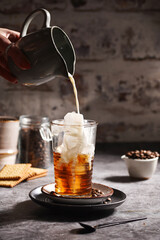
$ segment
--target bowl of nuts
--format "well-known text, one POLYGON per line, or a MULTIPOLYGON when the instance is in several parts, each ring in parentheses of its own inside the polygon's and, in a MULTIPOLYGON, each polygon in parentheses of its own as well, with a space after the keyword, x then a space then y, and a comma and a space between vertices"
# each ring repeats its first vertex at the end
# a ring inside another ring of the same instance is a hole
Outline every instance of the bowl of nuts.
POLYGON ((136 150, 134 151, 130 151, 121 157, 125 162, 130 176, 134 178, 145 179, 149 179, 154 173, 156 169, 159 157, 160 156, 158 152, 153 152, 149 150, 136 150))

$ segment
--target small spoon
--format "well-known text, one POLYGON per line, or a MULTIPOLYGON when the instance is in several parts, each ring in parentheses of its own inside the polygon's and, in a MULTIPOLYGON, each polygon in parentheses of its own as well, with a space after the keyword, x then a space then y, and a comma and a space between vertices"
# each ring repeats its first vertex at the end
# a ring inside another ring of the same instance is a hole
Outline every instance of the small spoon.
POLYGON ((125 220, 113 222, 101 224, 93 226, 80 222, 78 223, 86 230, 88 231, 86 232, 92 232, 96 231, 96 229, 108 227, 118 225, 127 223, 137 221, 143 220, 147 219, 147 217, 143 217, 141 218, 137 218, 125 220))

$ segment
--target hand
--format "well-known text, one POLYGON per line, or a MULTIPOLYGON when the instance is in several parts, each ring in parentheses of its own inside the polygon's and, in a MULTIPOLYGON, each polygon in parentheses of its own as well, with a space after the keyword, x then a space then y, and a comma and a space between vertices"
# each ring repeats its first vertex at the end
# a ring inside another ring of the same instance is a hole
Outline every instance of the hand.
POLYGON ((20 33, 15 31, 10 30, 8 29, 0 28, 0 76, 13 83, 17 83, 17 79, 12 75, 8 67, 7 59, 5 57, 5 52, 7 47, 11 44, 12 44, 7 53, 7 56, 10 56, 18 67, 24 70, 30 68, 30 64, 24 54, 13 44, 11 43, 15 43, 20 37, 20 33))

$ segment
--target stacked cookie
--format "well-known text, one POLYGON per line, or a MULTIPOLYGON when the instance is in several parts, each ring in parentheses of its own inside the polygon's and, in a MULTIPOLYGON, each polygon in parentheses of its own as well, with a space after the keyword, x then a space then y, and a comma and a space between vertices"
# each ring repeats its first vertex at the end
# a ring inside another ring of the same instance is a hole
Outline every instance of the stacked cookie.
POLYGON ((46 169, 36 168, 31 167, 31 164, 15 164, 13 165, 5 165, 1 171, 0 172, 0 186, 7 187, 13 187, 20 183, 21 182, 25 180, 31 180, 37 178, 42 177, 47 175, 47 171, 46 169))

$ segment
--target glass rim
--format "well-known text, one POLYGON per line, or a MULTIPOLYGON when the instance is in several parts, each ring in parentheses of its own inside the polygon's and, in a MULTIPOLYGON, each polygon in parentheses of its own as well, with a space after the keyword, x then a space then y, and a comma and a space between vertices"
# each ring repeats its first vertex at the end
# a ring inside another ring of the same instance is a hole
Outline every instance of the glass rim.
POLYGON ((77 124, 64 124, 64 119, 55 119, 57 120, 52 120, 51 123, 51 125, 62 126, 66 126, 70 127, 73 126, 80 127, 85 126, 83 127, 92 126, 97 126, 98 124, 99 123, 94 120, 86 119, 83 120, 85 121, 87 121, 82 124, 83 125, 77 124))
POLYGON ((20 120, 20 124, 23 125, 29 126, 30 125, 39 125, 49 123, 49 118, 44 116, 45 117, 38 115, 21 115, 19 119, 20 120))

